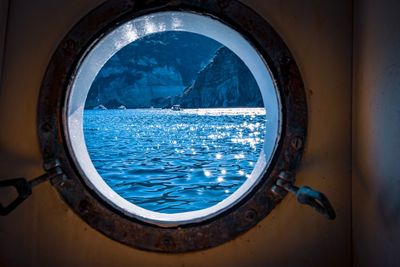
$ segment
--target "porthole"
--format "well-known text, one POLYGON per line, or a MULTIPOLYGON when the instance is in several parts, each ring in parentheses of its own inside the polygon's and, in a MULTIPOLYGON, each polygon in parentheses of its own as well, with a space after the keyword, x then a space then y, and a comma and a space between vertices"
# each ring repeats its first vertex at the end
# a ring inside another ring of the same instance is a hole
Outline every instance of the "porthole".
POLYGON ((52 184, 72 209, 91 226, 113 239, 131 246, 152 251, 181 252, 207 248, 226 242, 249 229, 266 216, 287 193, 275 185, 281 172, 294 173, 300 161, 305 139, 307 115, 303 84, 296 64, 284 43, 268 23, 253 11, 237 1, 121 1, 107 1, 81 20, 62 41, 50 62, 42 85, 38 114, 38 130, 44 159, 49 169, 56 165, 62 168, 63 175, 52 178, 52 184), (210 90, 201 96, 199 91, 206 87, 210 90), (239 92, 232 94, 233 88, 239 92))
POLYGON ((85 182, 104 200, 128 216, 159 225, 179 225, 206 220, 226 210, 244 198, 257 184, 270 161, 279 140, 280 116, 279 97, 265 63, 253 47, 237 32, 214 18, 183 11, 167 11, 141 16, 122 24, 101 38, 85 56, 78 68, 67 93, 64 113, 65 121, 64 130, 69 150, 85 182), (187 80, 186 89, 181 80, 187 80), (203 54, 198 60, 195 54, 203 54))

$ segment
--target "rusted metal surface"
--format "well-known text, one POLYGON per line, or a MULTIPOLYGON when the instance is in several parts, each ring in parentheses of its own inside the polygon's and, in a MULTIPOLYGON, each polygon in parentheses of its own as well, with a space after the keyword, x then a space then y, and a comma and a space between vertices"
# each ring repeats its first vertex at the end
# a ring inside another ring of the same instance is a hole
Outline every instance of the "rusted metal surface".
POLYGON ((65 175, 51 180, 52 184, 72 209, 91 226, 111 238, 127 245, 142 249, 163 252, 183 252, 204 249, 218 245, 234 238, 248 230, 265 217, 282 199, 288 192, 275 185, 279 175, 283 171, 294 173, 300 162, 304 146, 307 126, 307 109, 304 86, 297 66, 290 52, 279 36, 265 20, 249 8, 237 1, 222 0, 200 1, 193 0, 159 1, 144 0, 140 1, 126 0, 113 0, 100 6, 82 19, 64 38, 50 61, 42 86, 38 107, 38 132, 42 154, 45 162, 58 160, 65 175), (178 227, 166 228, 142 222, 124 215, 100 199, 84 182, 67 149, 63 129, 63 113, 66 94, 81 59, 96 40, 122 23, 132 18, 153 12, 168 10, 188 10, 216 17, 242 34, 259 52, 267 63, 280 94, 282 105, 282 133, 278 148, 271 163, 260 182, 248 196, 227 211, 207 221, 178 227))

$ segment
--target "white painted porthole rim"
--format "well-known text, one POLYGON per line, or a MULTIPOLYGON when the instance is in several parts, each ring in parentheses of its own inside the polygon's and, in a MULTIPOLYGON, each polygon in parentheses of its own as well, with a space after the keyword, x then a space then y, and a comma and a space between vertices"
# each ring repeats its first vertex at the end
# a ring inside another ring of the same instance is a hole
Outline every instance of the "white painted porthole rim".
POLYGON ((281 127, 281 108, 279 94, 274 84, 266 64, 262 58, 246 39, 236 31, 219 21, 210 17, 189 12, 175 11, 154 13, 136 18, 119 26, 104 37, 90 49, 82 60, 68 89, 63 117, 64 130, 69 151, 85 182, 96 194, 109 204, 130 217, 136 218, 146 222, 163 226, 173 226, 203 221, 211 218, 227 210, 246 196, 258 183, 269 165, 274 154, 280 137, 281 127), (103 179, 99 174, 91 161, 85 142, 83 128, 83 112, 86 98, 92 83, 98 73, 104 65, 115 53, 128 44, 147 35, 165 31, 183 31, 195 33, 211 38, 224 45, 232 51, 244 62, 251 72, 260 88, 267 114, 265 140, 262 151, 249 178, 233 193, 222 201, 211 207, 195 211, 170 214, 151 211, 140 207, 128 201, 115 192, 103 179))

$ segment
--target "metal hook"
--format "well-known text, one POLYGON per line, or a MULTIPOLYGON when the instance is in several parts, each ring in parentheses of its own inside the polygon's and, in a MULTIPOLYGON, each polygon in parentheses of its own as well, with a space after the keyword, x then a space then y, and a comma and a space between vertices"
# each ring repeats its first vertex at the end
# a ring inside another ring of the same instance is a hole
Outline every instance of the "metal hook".
POLYGON ((5 187, 15 187, 15 190, 16 188, 18 194, 17 198, 12 201, 9 205, 5 206, 4 206, 0 202, 0 215, 3 216, 7 215, 16 208, 26 199, 31 195, 32 191, 31 185, 29 183, 25 178, 17 178, 13 179, 5 180, 0 181, 0 187, 4 188, 5 187))
POLYGON ((3 180, 0 181, 0 188, 10 187, 14 187, 17 191, 18 195, 11 203, 5 206, 0 202, 0 216, 6 216, 15 209, 25 200, 32 194, 32 188, 35 186, 47 181, 60 175, 63 173, 60 167, 56 166, 44 174, 30 181, 22 177, 13 179, 3 180))
POLYGON ((322 193, 307 186, 298 187, 294 185, 291 179, 289 177, 291 176, 286 172, 281 172, 276 184, 280 187, 291 193, 295 194, 297 199, 299 203, 304 204, 310 206, 315 210, 329 219, 333 221, 336 217, 336 214, 330 202, 326 196, 322 193))

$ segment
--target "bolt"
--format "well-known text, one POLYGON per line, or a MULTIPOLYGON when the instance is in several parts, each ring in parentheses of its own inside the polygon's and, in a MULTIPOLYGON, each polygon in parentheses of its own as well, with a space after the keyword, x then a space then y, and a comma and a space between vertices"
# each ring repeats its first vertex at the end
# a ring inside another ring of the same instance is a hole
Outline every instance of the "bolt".
POLYGON ((168 236, 164 236, 163 239, 163 241, 162 241, 164 245, 164 246, 168 247, 172 246, 173 242, 172 237, 168 236))
POLYGON ((60 186, 63 187, 65 186, 68 179, 67 175, 63 174, 62 174, 60 178, 61 182, 60 181, 60 186))
POLYGON ((274 195, 278 197, 283 198, 286 192, 285 190, 278 186, 275 185, 271 187, 271 191, 274 195))
POLYGON ((248 222, 252 222, 255 221, 256 217, 257 219, 257 213, 252 209, 250 209, 246 211, 245 214, 245 218, 248 222))
POLYGON ((221 9, 226 9, 230 4, 230 0, 223 0, 218 3, 218 4, 221 9))
POLYGON ((301 138, 297 136, 295 137, 291 140, 291 144, 292 148, 296 150, 300 150, 301 149, 303 145, 303 141, 302 138, 301 138))
POLYGON ((65 51, 70 52, 75 49, 75 42, 72 40, 71 39, 67 40, 63 45, 63 48, 65 51))
POLYGON ((292 176, 290 172, 286 171, 281 171, 278 176, 278 178, 282 179, 286 181, 290 181, 292 180, 291 177, 292 176))
POLYGON ((44 162, 43 167, 46 171, 48 171, 60 166, 61 164, 59 159, 54 159, 44 162))
POLYGON ((52 129, 51 125, 49 125, 51 124, 47 122, 43 124, 42 124, 41 128, 43 132, 50 132, 52 129))
POLYGON ((80 200, 79 207, 79 211, 82 213, 87 213, 89 210, 90 203, 86 200, 82 200, 81 202, 80 200))
POLYGON ((287 67, 287 65, 291 62, 291 58, 287 56, 282 56, 279 58, 279 62, 283 67, 287 67))
POLYGON ((130 0, 132 1, 128 1, 127 4, 127 8, 130 9, 134 8, 135 6, 135 2, 137 1, 130 0))

